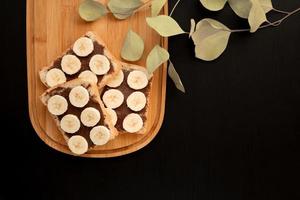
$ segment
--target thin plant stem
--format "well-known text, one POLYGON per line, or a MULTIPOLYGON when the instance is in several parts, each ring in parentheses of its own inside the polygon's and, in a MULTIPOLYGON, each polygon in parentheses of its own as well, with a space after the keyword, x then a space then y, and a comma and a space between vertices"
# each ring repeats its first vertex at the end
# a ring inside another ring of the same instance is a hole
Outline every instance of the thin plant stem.
POLYGON ((172 16, 173 13, 180 2, 182 0, 178 0, 171 11, 169 15, 170 16, 172 16))
POLYGON ((290 12, 281 10, 274 8, 272 8, 273 11, 284 14, 290 14, 288 13, 290 12))

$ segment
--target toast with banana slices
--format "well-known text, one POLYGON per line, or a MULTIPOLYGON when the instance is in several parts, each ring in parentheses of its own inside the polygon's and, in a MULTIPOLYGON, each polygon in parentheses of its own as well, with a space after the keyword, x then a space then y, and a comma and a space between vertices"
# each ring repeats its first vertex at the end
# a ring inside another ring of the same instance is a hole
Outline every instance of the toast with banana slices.
POLYGON ((50 88, 41 96, 41 100, 53 117, 59 129, 63 135, 67 143, 70 150, 75 154, 80 155, 85 153, 96 146, 104 145, 116 137, 118 133, 112 124, 112 120, 109 115, 100 98, 97 86, 88 82, 78 79, 50 88))
POLYGON ((152 84, 152 78, 144 67, 139 66, 125 63, 122 63, 122 70, 119 71, 112 80, 110 80, 106 86, 102 89, 100 89, 101 97, 104 104, 108 109, 108 113, 111 117, 113 124, 119 133, 126 133, 145 134, 148 121, 147 117, 148 115, 148 108, 150 100, 150 92, 152 84))
POLYGON ((93 32, 87 32, 86 34, 75 41, 71 48, 64 52, 62 56, 58 58, 48 66, 43 68, 39 73, 41 81, 48 87, 53 87, 55 86, 77 78, 85 79, 85 80, 98 85, 99 88, 105 86, 108 81, 121 69, 121 65, 110 52, 101 38, 97 37, 93 32))

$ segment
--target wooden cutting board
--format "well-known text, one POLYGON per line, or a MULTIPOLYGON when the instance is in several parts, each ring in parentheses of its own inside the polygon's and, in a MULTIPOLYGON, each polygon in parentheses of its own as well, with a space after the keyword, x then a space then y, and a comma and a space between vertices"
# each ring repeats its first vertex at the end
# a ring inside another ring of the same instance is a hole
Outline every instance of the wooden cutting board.
MULTIPOLYGON (((135 64, 145 66, 146 56, 157 43, 167 49, 167 39, 162 38, 146 25, 145 17, 150 16, 150 9, 145 9, 138 12, 129 19, 120 21, 116 19, 110 14, 93 23, 86 23, 78 16, 78 8, 81 0, 27 0, 27 61, 28 83, 29 112, 31 121, 34 128, 39 137, 48 145, 53 148, 64 153, 71 154, 62 136, 58 130, 54 122, 41 102, 39 97, 46 89, 40 81, 38 75, 39 70, 44 66, 48 65, 51 61, 61 55, 64 50, 71 46, 76 39, 88 31, 93 31, 103 39, 112 53, 120 60, 120 50, 128 30, 130 28, 141 35, 145 42, 145 53, 141 60, 135 64)), ((129 134, 124 134, 119 136, 114 140, 104 146, 95 148, 81 157, 91 157, 98 158, 119 156, 139 150, 148 144, 157 134, 162 124, 164 115, 166 90, 167 65, 165 64, 155 72, 149 107, 149 122, 147 128, 147 134, 143 135, 129 134)), ((166 4, 162 13, 167 14, 168 8, 166 4)), ((105 3, 105 0, 101 2, 105 3)))

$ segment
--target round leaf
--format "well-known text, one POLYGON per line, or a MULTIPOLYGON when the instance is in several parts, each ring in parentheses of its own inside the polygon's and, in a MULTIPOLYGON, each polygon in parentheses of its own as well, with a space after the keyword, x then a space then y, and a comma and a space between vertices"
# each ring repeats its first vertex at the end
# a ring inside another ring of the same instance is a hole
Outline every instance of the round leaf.
POLYGON ((251 0, 228 0, 228 2, 230 6, 233 10, 239 17, 247 19, 249 15, 250 10, 252 5, 250 1, 251 0))
POLYGON ((168 16, 164 15, 160 15, 155 17, 150 17, 146 18, 147 24, 162 36, 165 37, 167 37, 181 34, 185 33, 174 19, 168 16))
POLYGON ((185 89, 180 77, 175 68, 172 62, 170 61, 169 60, 168 74, 173 81, 177 89, 184 93, 185 93, 185 89))
POLYGON ((273 9, 273 5, 271 0, 259 0, 259 1, 265 12, 266 13, 267 13, 273 9))
POLYGON ((215 20, 211 19, 203 19, 198 23, 196 27, 196 31, 192 34, 192 38, 194 42, 195 46, 195 51, 196 57, 206 61, 210 61, 215 59, 219 57, 224 51, 226 49, 231 32, 230 31, 226 26, 219 22, 215 20))
POLYGON ((165 4, 166 2, 166 0, 153 0, 152 2, 151 9, 151 13, 152 17, 156 16, 158 15, 165 4))
POLYGON ((248 20, 250 27, 250 32, 256 32, 258 28, 259 28, 261 24, 267 21, 266 15, 264 10, 258 0, 251 0, 252 4, 251 10, 250 11, 248 20))
POLYGON ((122 50, 121 51, 121 57, 126 60, 129 61, 135 61, 139 60, 142 56, 144 51, 144 42, 143 40, 138 34, 131 30, 129 30, 125 39, 122 50))
MULTIPOLYGON (((230 6, 233 10, 239 17, 247 19, 249 16, 250 11, 252 6, 252 4, 251 0, 228 0, 230 6)), ((258 2, 263 8, 265 13, 268 13, 271 9, 272 11, 273 6, 271 0, 258 0, 258 2)))
POLYGON ((82 2, 79 7, 79 14, 82 19, 89 22, 94 21, 107 14, 107 10, 105 6, 99 2, 92 0, 86 0, 82 2))
POLYGON ((158 45, 156 45, 149 54, 146 61, 147 71, 148 69, 149 74, 151 74, 160 66, 169 59, 169 55, 168 51, 158 45))
POLYGON ((227 1, 228 0, 200 0, 200 1, 205 8, 211 11, 218 11, 224 8, 224 6, 227 1))
POLYGON ((141 0, 110 0, 107 5, 110 10, 117 19, 125 19, 132 15, 136 9, 137 9, 144 4, 143 3, 141 0))

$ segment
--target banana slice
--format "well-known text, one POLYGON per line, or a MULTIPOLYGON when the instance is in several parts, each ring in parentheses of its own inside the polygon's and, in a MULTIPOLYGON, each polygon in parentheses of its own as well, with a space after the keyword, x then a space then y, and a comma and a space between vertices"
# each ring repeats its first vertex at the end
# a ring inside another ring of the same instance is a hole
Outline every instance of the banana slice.
POLYGON ((76 56, 72 55, 66 55, 64 56, 63 57, 61 63, 62 70, 67 74, 70 75, 72 75, 76 73, 80 70, 81 66, 81 62, 76 56))
POLYGON ((50 97, 47 103, 47 107, 49 112, 54 115, 59 116, 57 115, 61 115, 67 111, 68 107, 68 103, 66 99, 62 96, 58 95, 53 95, 55 96, 50 97))
POLYGON ((127 99, 127 106, 132 110, 136 112, 141 111, 146 105, 146 97, 144 93, 137 91, 138 92, 133 92, 132 95, 131 93, 127 99))
POLYGON ((54 68, 50 70, 49 70, 46 75, 46 82, 49 87, 52 87, 66 82, 66 77, 64 73, 64 72, 59 69, 55 68, 54 68))
POLYGON ((90 66, 91 71, 98 75, 103 75, 107 73, 109 71, 110 67, 110 62, 107 57, 103 55, 97 54, 92 57, 89 63, 89 68, 90 66))
POLYGON ((110 133, 109 129, 104 126, 97 126, 93 128, 90 132, 90 138, 92 142, 96 145, 103 145, 107 143, 109 141, 110 137, 110 133))
POLYGON ((106 110, 111 119, 113 126, 115 126, 117 122, 118 118, 116 113, 113 109, 109 108, 106 108, 106 110))
POLYGON ((92 53, 94 49, 94 45, 92 40, 90 38, 84 37, 79 38, 76 42, 75 42, 73 46, 73 50, 76 55, 81 57, 85 57, 92 53))
POLYGON ((140 115, 134 113, 130 113, 132 114, 127 115, 123 121, 123 126, 124 130, 125 130, 130 133, 134 133, 140 131, 143 127, 143 121, 141 117, 140 116, 140 115))
POLYGON ((60 122, 60 126, 64 132, 72 134, 76 133, 80 128, 80 122, 77 116, 71 114, 67 114, 69 115, 66 115, 62 118, 60 122))
POLYGON ((68 146, 71 151, 75 154, 80 155, 86 153, 88 150, 88 144, 87 140, 83 137, 79 135, 75 135, 77 136, 72 136, 68 141, 68 146))
POLYGON ((136 70, 131 72, 130 72, 129 76, 128 74, 127 82, 130 88, 137 90, 139 90, 145 88, 148 84, 148 80, 147 76, 144 72, 136 70))
POLYGON ((117 108, 122 105, 122 104, 124 100, 124 95, 119 90, 113 89, 109 89, 111 90, 106 91, 103 96, 103 101, 106 106, 107 107, 113 109, 117 108))
POLYGON ((78 77, 84 80, 85 81, 86 81, 92 84, 97 84, 98 80, 97 76, 91 71, 90 70, 86 70, 86 71, 81 72, 79 76, 78 77))
POLYGON ((122 70, 120 70, 115 76, 112 80, 111 79, 107 85, 108 86, 112 88, 114 88, 119 87, 122 83, 124 79, 124 74, 122 70))
POLYGON ((81 108, 85 106, 88 103, 89 99, 89 93, 86 88, 85 88, 81 86, 76 86, 71 90, 69 94, 69 98, 70 102, 73 106, 81 108))
POLYGON ((100 120, 101 116, 99 111, 96 109, 92 107, 87 107, 89 108, 84 109, 81 113, 80 117, 81 121, 83 124, 84 125, 88 127, 92 127, 96 125, 100 120))

